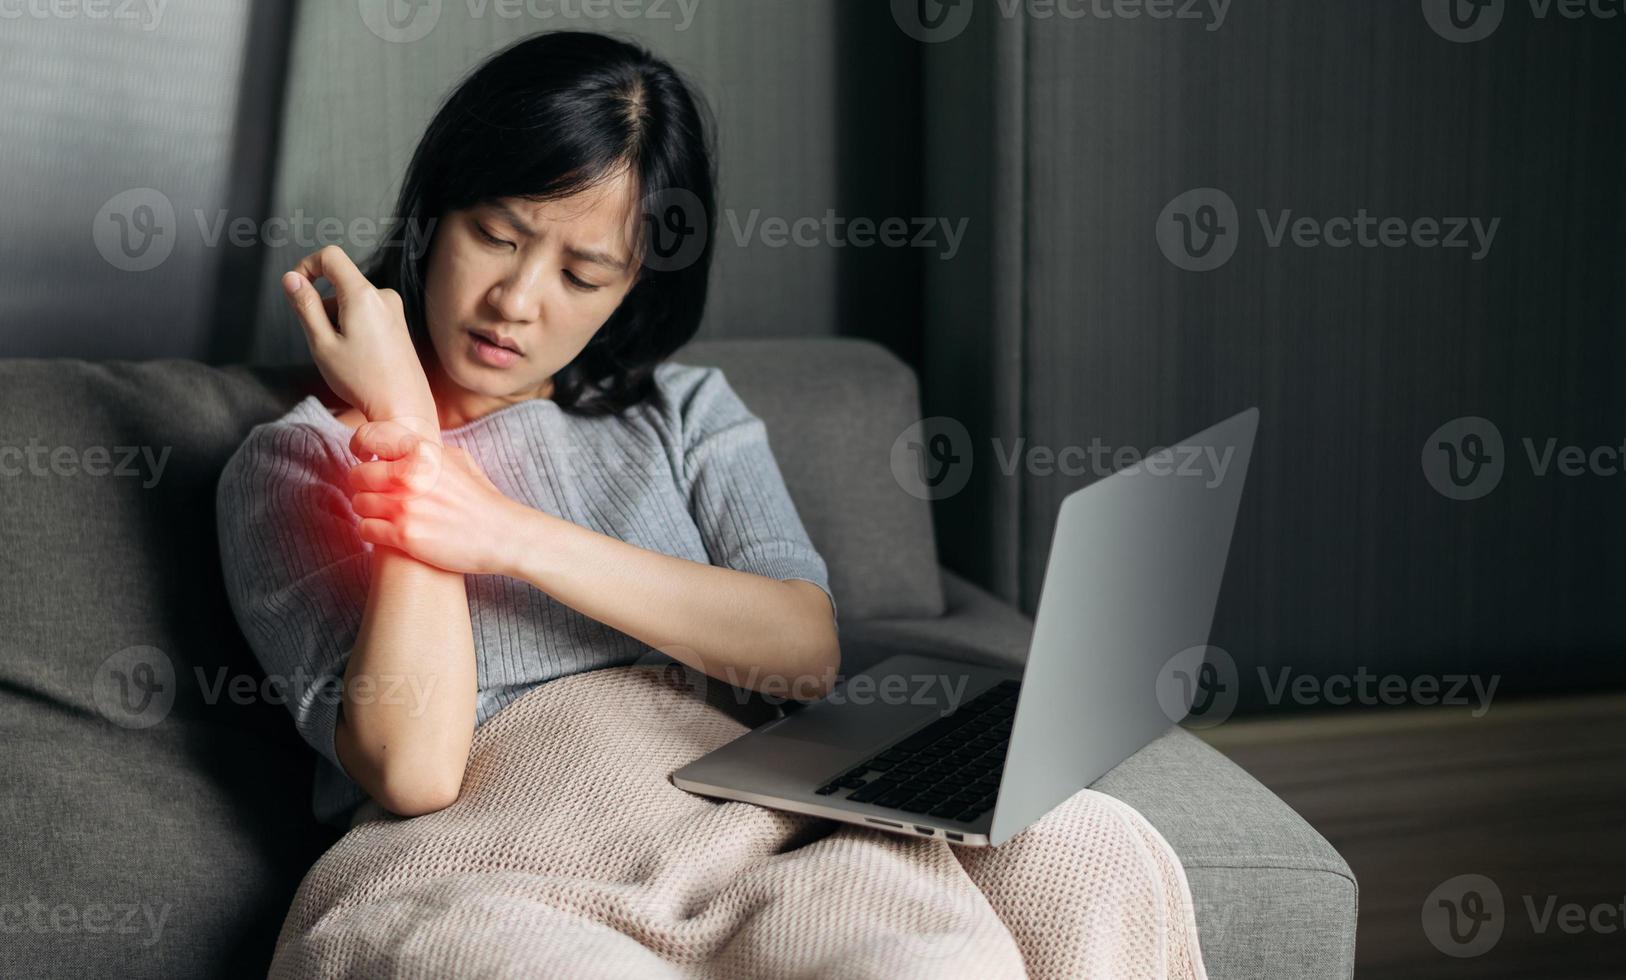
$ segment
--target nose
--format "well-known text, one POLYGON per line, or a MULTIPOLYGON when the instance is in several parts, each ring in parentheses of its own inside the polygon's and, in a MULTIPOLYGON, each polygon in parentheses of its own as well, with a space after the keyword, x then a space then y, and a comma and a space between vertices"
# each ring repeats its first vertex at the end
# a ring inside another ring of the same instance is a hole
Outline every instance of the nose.
POLYGON ((533 264, 517 268, 510 274, 494 284, 488 295, 488 299, 493 307, 505 321, 520 323, 534 322, 540 318, 541 294, 539 270, 533 264))

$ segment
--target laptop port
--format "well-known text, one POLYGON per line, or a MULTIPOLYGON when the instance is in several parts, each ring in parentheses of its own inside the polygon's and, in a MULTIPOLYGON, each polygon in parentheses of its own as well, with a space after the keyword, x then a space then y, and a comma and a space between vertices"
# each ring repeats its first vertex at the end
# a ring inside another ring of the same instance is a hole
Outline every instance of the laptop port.
POLYGON ((964 838, 963 834, 955 832, 946 832, 946 838, 951 841, 963 842, 964 838))
POLYGON ((915 829, 920 833, 927 836, 935 836, 935 832, 933 828, 915 825, 915 829))
POLYGON ((880 819, 872 817, 866 817, 866 821, 876 824, 893 828, 902 829, 903 825, 900 823, 880 819))

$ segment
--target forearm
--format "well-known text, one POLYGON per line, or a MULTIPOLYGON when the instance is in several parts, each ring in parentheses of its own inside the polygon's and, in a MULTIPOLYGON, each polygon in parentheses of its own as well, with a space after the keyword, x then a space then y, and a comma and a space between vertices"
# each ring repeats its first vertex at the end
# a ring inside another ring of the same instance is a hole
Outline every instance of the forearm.
POLYGON ((581 613, 637 639, 711 676, 736 686, 779 696, 810 699, 827 694, 839 668, 839 646, 829 600, 817 586, 803 581, 783 581, 723 567, 691 561, 642 548, 539 511, 528 510, 515 536, 514 567, 508 571, 581 613))
POLYGON ((383 807, 401 815, 415 815, 443 808, 457 797, 472 740, 476 702, 476 676, 472 636, 462 575, 435 569, 389 548, 374 548, 370 589, 362 625, 347 665, 340 718, 335 737, 336 751, 347 772, 383 807))
POLYGON ((462 781, 475 726, 477 680, 472 635, 463 575, 430 566, 392 548, 374 547, 369 592, 361 626, 347 666, 336 750, 347 771, 373 798, 390 811, 407 816, 440 810, 455 800, 462 781))

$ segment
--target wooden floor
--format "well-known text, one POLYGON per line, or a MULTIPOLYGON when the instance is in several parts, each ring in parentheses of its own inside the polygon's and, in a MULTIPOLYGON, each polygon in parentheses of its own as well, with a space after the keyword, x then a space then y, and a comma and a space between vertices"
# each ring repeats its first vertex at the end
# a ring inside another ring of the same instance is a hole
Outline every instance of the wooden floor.
POLYGON ((1357 978, 1626 978, 1626 694, 1523 702, 1498 700, 1478 719, 1463 709, 1413 709, 1235 720, 1199 733, 1283 798, 1339 850, 1357 874, 1360 900, 1357 978), (1422 908, 1436 886, 1464 873, 1484 875, 1494 882, 1504 898, 1503 933, 1495 946, 1477 957, 1457 959, 1438 951, 1422 930, 1422 908), (1557 913, 1540 929, 1549 900, 1555 910, 1578 903, 1595 923, 1567 934, 1557 913))

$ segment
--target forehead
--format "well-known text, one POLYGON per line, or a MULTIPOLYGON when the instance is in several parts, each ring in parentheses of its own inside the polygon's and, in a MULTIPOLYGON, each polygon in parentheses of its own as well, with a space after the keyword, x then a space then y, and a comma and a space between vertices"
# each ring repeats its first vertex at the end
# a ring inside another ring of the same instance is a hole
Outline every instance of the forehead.
POLYGON ((623 171, 571 196, 542 202, 518 197, 499 198, 494 204, 500 210, 509 211, 532 230, 541 231, 550 227, 563 230, 573 244, 608 246, 627 242, 634 227, 635 212, 633 180, 623 171))

